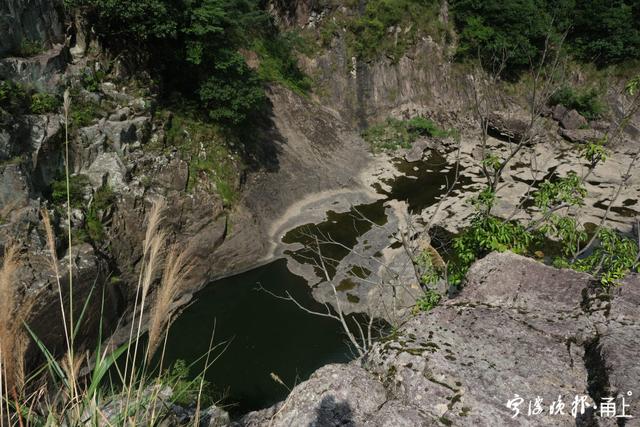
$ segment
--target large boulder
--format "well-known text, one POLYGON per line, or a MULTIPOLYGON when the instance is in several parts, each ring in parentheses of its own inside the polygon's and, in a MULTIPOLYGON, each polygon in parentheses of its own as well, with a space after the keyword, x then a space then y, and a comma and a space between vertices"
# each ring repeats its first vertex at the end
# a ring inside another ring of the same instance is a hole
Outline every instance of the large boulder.
POLYGON ((564 114, 560 120, 560 125, 565 129, 572 130, 585 128, 588 124, 588 121, 574 109, 572 109, 564 114))
MULTIPOLYGON (((401 327, 392 338, 378 342, 365 357, 342 367, 334 365, 320 369, 309 380, 298 385, 286 401, 271 408, 246 415, 238 425, 283 425, 460 426, 510 425, 516 426, 608 425, 609 419, 601 418, 592 407, 611 395, 621 406, 623 394, 628 404, 634 400, 626 391, 636 391, 640 385, 640 371, 634 356, 640 347, 640 314, 636 311, 640 300, 640 277, 632 274, 610 300, 595 288, 593 277, 583 273, 549 267, 536 261, 509 253, 494 253, 475 263, 470 270, 461 293, 432 310, 414 317, 401 327), (584 413, 578 403, 574 416, 571 405, 576 397, 585 399, 584 413), (560 413, 550 413, 551 404, 560 400, 565 405, 560 413), (533 411, 536 398, 541 398, 541 412, 529 414, 529 401, 533 411), (333 408, 332 417, 323 418, 330 403, 333 408), (512 409, 521 400, 518 414, 512 409)), ((626 414, 639 413, 640 407, 632 403, 626 414)))
POLYGON ((488 130, 494 136, 511 142, 518 143, 524 139, 527 139, 527 143, 532 143, 537 141, 542 131, 537 123, 532 124, 530 115, 522 109, 518 108, 506 111, 495 111, 488 114, 486 118, 488 130))
POLYGON ((348 426, 363 425, 372 413, 376 412, 386 401, 386 391, 382 384, 372 375, 364 369, 353 364, 347 365, 339 365, 335 364, 324 366, 314 373, 311 378, 295 387, 288 400, 270 408, 250 414, 236 425, 253 426, 263 426, 267 425, 282 426, 291 426, 296 425, 313 427, 334 426, 348 426))

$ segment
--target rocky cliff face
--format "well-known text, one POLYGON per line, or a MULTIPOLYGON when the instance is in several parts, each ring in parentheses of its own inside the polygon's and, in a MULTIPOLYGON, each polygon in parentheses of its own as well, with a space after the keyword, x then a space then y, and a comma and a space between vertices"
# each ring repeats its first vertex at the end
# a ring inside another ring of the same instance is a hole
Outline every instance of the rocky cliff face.
MULTIPOLYGON (((451 46, 424 35, 397 61, 385 56, 375 60, 358 60, 350 50, 344 28, 338 28, 328 45, 312 55, 300 55, 299 60, 304 71, 312 77, 317 87, 314 96, 318 102, 337 111, 351 124, 360 128, 393 115, 397 116, 423 114, 446 117, 460 112, 464 107, 464 82, 466 77, 462 71, 453 66, 451 46)), ((337 10, 348 15, 362 14, 364 3, 338 4, 334 2, 311 0, 300 0, 293 2, 271 1, 273 12, 282 27, 299 31, 310 31, 335 24, 335 18, 331 15, 337 10)), ((445 24, 448 20, 447 3, 443 2, 439 19, 445 24)), ((396 32, 409 31, 411 28, 395 28, 396 32)))
MULTIPOLYGON (((107 288, 108 323, 124 314, 135 293, 145 229, 145 217, 152 200, 160 197, 167 201, 164 225, 173 243, 190 248, 194 265, 183 291, 187 295, 213 279, 251 267, 268 254, 271 247, 269 226, 290 204, 311 192, 362 185, 353 178, 370 159, 364 143, 333 111, 276 86, 269 91, 272 113, 254 140, 256 162, 249 171, 237 169, 230 185, 240 196, 233 207, 226 206, 213 182, 192 176, 188 158, 167 143, 168 120, 156 111, 155 95, 151 90, 141 89, 131 74, 114 72, 88 89, 81 79, 97 70, 104 70, 106 53, 96 44, 89 51, 69 53, 69 46, 58 46, 32 58, 8 57, 0 59, 0 78, 21 83, 59 94, 63 84, 74 89, 71 112, 89 116, 74 121, 69 136, 71 176, 84 179, 79 197, 84 204, 91 205, 102 187, 113 191, 113 201, 96 211, 96 218, 104 227, 104 238, 68 248, 66 242, 66 219, 52 202, 52 184, 64 170, 64 117, 60 114, 2 114, 0 127, 0 249, 15 242, 21 249, 19 281, 25 297, 38 301, 33 319, 55 319, 58 297, 41 215, 43 209, 51 213, 57 233, 55 244, 61 265, 67 265, 69 252, 73 253, 75 300, 82 301, 94 286, 94 297, 107 288), (196 180, 198 185, 188 188, 196 180)), ((36 34, 42 42, 59 41, 62 25, 56 3, 4 1, 1 5, 9 11, 10 25, 18 39, 36 34)), ((84 227, 89 219, 83 210, 74 208, 72 222, 74 233, 84 227)), ((100 312, 99 298, 95 298, 88 311, 97 317, 100 312)), ((54 349, 63 342, 53 334, 47 343, 54 349)), ((44 335, 46 331, 37 329, 36 333, 44 335)), ((116 62, 115 68, 127 68, 116 62)))
POLYGON ((532 260, 508 253, 494 253, 479 261, 469 271, 464 288, 460 294, 430 312, 412 318, 393 336, 376 344, 363 360, 344 365, 328 365, 316 371, 309 380, 296 386, 286 401, 271 408, 248 415, 237 424, 249 426, 274 425, 354 425, 389 426, 446 425, 467 426, 490 425, 609 425, 610 419, 603 418, 589 406, 582 415, 579 407, 575 417, 570 413, 575 396, 585 396, 590 404, 600 405, 602 398, 615 397, 619 406, 625 396, 627 413, 634 414, 640 410, 637 399, 626 395, 640 386, 640 371, 634 358, 640 344, 640 318, 636 309, 640 296, 640 278, 633 274, 611 295, 598 294, 591 285, 593 278, 585 274, 552 268, 532 260), (542 396, 543 411, 537 415, 528 415, 528 402, 542 396), (507 404, 516 394, 524 399, 517 418, 507 404), (559 396, 565 404, 563 414, 549 415, 549 407, 559 396))
POLYGON ((27 43, 34 43, 44 48, 49 46, 53 43, 61 43, 64 38, 62 23, 62 2, 58 0, 1 0, 0 5, 0 50, 0 57, 12 52, 18 52, 27 43))

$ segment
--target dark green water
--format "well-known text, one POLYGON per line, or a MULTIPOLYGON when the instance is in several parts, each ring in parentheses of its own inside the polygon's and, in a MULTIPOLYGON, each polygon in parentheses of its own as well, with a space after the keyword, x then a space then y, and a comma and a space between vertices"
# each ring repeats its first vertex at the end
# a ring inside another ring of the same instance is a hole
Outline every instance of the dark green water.
MULTIPOLYGON (((289 386, 308 378, 313 371, 327 363, 348 361, 352 357, 339 323, 332 319, 315 316, 301 310, 291 302, 277 299, 265 292, 256 289, 258 283, 272 292, 283 295, 287 291, 308 308, 319 310, 324 308, 311 297, 310 290, 305 280, 289 272, 284 258, 245 273, 215 282, 198 293, 196 302, 183 312, 171 328, 167 344, 166 361, 170 363, 179 359, 192 362, 207 352, 211 332, 216 321, 215 342, 229 341, 229 347, 208 370, 206 377, 220 391, 225 391, 219 387, 228 387, 228 395, 225 403, 235 405, 231 409, 232 414, 239 414, 266 407, 286 398, 287 390, 272 380, 269 373, 274 372, 289 386)), ((193 367, 192 372, 201 372, 204 362, 193 367)))
MULTIPOLYGON (((230 411, 236 415, 267 407, 286 398, 288 390, 271 379, 270 373, 275 373, 289 386, 306 379, 318 368, 328 363, 349 361, 352 355, 340 324, 334 320, 308 314, 291 302, 277 299, 265 292, 257 290, 258 283, 272 292, 281 295, 288 291, 306 307, 321 311, 325 308, 313 299, 308 284, 304 279, 289 272, 283 259, 242 274, 212 283, 197 294, 195 303, 186 309, 172 326, 167 345, 166 365, 180 359, 191 363, 207 352, 214 321, 216 322, 216 342, 229 341, 229 347, 207 372, 206 378, 221 391, 227 391, 227 397, 224 403, 234 405, 230 411)), ((384 200, 394 199, 407 201, 411 211, 415 212, 436 202, 438 196, 454 181, 455 172, 442 156, 434 153, 429 160, 411 163, 399 160, 395 166, 407 176, 397 178, 391 183, 391 192, 383 192, 388 198, 367 205, 363 205, 344 213, 328 212, 326 220, 318 224, 308 224, 289 231, 282 240, 286 243, 301 243, 306 246, 315 240, 314 235, 328 236, 349 248, 353 247, 359 237, 373 227, 370 222, 359 218, 360 214, 377 224, 384 224, 386 220, 384 200)), ((337 260, 342 259, 350 251, 335 245, 327 245, 322 255, 337 260)), ((314 254, 304 249, 288 254, 302 263, 314 254)), ((203 363, 192 368, 192 372, 201 372, 203 367, 203 363)))
MULTIPOLYGON (((282 240, 285 243, 301 243, 305 248, 295 251, 285 251, 285 253, 297 261, 304 264, 320 262, 317 251, 309 248, 317 248, 315 237, 322 241, 332 240, 340 243, 345 246, 330 244, 321 245, 321 249, 329 277, 334 277, 337 264, 347 255, 357 242, 358 237, 364 234, 372 228, 372 223, 379 225, 385 224, 387 220, 384 205, 384 200, 380 200, 373 203, 358 206, 346 212, 339 213, 328 211, 326 220, 318 224, 308 224, 300 226, 286 233, 282 240)), ((316 267, 316 273, 319 277, 323 277, 323 271, 316 267)))

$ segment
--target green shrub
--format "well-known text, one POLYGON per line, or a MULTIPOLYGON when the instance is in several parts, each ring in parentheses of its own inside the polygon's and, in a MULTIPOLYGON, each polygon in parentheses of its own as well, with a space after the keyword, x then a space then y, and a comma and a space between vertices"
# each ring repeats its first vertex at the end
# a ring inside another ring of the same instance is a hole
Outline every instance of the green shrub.
POLYGON ((575 8, 572 12, 572 26, 569 36, 570 43, 577 56, 584 60, 602 65, 622 62, 627 60, 640 58, 640 28, 638 24, 640 17, 640 3, 633 0, 615 0, 611 1, 599 0, 580 0, 575 2, 575 8))
MULTIPOLYGON (((438 17, 440 5, 439 1, 431 0, 369 0, 366 5, 363 15, 346 23, 349 33, 349 43, 356 56, 365 60, 375 59, 384 53, 394 61, 398 61, 406 51, 415 41, 420 33, 428 33, 435 37, 442 29, 438 17), (390 28, 400 27, 400 33, 390 32, 390 28)), ((335 31, 334 25, 328 29, 329 33, 323 36, 324 42, 328 40, 328 35, 335 31)))
POLYGON ((209 117, 215 121, 236 126, 246 121, 252 113, 262 109, 265 104, 266 97, 260 81, 258 77, 253 70, 249 69, 242 56, 236 52, 225 51, 213 67, 214 72, 201 85, 199 91, 200 99, 207 110, 209 117))
POLYGON ((95 119, 100 117, 97 105, 91 102, 85 102, 81 103, 79 102, 74 104, 74 108, 71 109, 70 114, 70 124, 75 128, 79 128, 88 126, 93 123, 95 119))
POLYGON ((171 10, 169 2, 161 0, 141 0, 133 2, 125 0, 65 0, 65 6, 69 8, 76 8, 81 7, 88 8, 88 15, 98 34, 104 37, 119 37, 133 41, 146 40, 152 38, 159 38, 175 36, 177 29, 177 10, 171 10))
POLYGON ((33 40, 23 39, 19 47, 16 52, 16 55, 22 57, 29 57, 37 55, 44 51, 44 46, 41 41, 33 40))
POLYGON ((374 151, 387 150, 391 150, 399 148, 409 148, 411 143, 410 136, 404 121, 388 118, 387 121, 371 126, 363 132, 362 136, 372 147, 374 151))
POLYGON ((551 105, 561 104, 570 109, 575 109, 586 118, 591 120, 599 118, 605 110, 605 106, 601 100, 598 91, 594 88, 579 90, 574 89, 568 86, 563 86, 552 95, 549 101, 551 105))
MULTIPOLYGON (((637 270, 638 264, 636 257, 639 249, 637 243, 634 239, 624 236, 613 230, 606 228, 600 228, 597 235, 598 241, 593 250, 588 256, 572 261, 565 258, 556 258, 554 264, 558 267, 571 268, 580 271, 588 272, 596 277, 603 287, 617 286, 620 282, 629 272, 637 270)), ((586 238, 586 234, 582 237, 586 238)))
POLYGON ((1 108, 13 114, 20 114, 28 111, 30 106, 31 101, 28 89, 22 84, 6 80, 0 80, 0 108, 1 108))
POLYGON ((97 71, 90 71, 83 74, 81 81, 83 86, 87 91, 92 92, 99 92, 101 82, 105 79, 106 73, 102 70, 97 71))
POLYGON ((43 114, 56 112, 59 109, 60 105, 59 99, 54 95, 46 93, 34 93, 31 97, 30 109, 32 113, 37 114, 43 114))
POLYGON ((418 116, 411 119, 406 123, 408 131, 413 135, 419 136, 440 137, 446 137, 451 133, 441 129, 432 121, 423 117, 418 116))
POLYGON ((260 58, 260 65, 258 71, 258 75, 262 80, 279 83, 300 94, 305 94, 310 91, 312 83, 309 77, 304 74, 298 66, 297 60, 292 52, 300 46, 301 40, 294 33, 289 33, 285 35, 277 35, 263 39, 258 39, 254 44, 253 48, 260 58))
POLYGON ((238 170, 241 166, 226 143, 229 137, 227 133, 223 132, 219 125, 204 122, 199 119, 180 114, 172 117, 169 125, 166 130, 166 138, 168 146, 177 148, 185 159, 192 159, 189 163, 189 176, 186 190, 191 193, 202 179, 209 180, 215 184, 216 190, 226 206, 230 206, 234 203, 238 196, 235 185, 235 180, 239 174, 238 170))
POLYGON ((92 205, 85 213, 84 228, 87 236, 94 242, 101 242, 105 240, 106 235, 103 224, 99 218, 96 206, 92 205))
POLYGON ((376 124, 366 129, 362 134, 363 139, 369 143, 375 152, 383 150, 392 150, 400 148, 410 148, 412 143, 420 136, 445 137, 451 133, 438 128, 436 124, 430 120, 422 117, 415 117, 409 120, 401 120, 390 118, 381 123, 376 124))
POLYGON ((203 392, 200 398, 201 404, 204 408, 214 403, 212 397, 213 396, 211 384, 202 378, 203 373, 191 379, 190 369, 184 360, 177 360, 171 368, 166 376, 165 382, 171 384, 173 392, 172 397, 172 402, 177 405, 188 407, 199 400, 200 388, 202 384, 203 392))
POLYGON ((426 290, 424 294, 416 301, 416 311, 424 312, 428 312, 439 304, 442 298, 440 294, 433 290, 426 290))
POLYGON ((473 58, 480 57, 486 67, 493 70, 497 69, 505 59, 509 70, 517 70, 528 67, 533 62, 537 61, 544 46, 546 36, 552 29, 552 15, 549 11, 545 2, 538 0, 509 0, 505 1, 493 0, 484 1, 466 0, 454 0, 452 4, 452 9, 460 34, 459 54, 473 58))
MULTIPOLYGON (((72 207, 79 207, 83 204, 85 190, 89 182, 88 178, 83 175, 74 175, 69 177, 69 196, 72 207)), ((52 183, 52 199, 55 204, 63 204, 67 202, 67 185, 66 178, 62 177, 52 183)))
POLYGON ((96 210, 101 211, 107 209, 112 206, 116 199, 116 196, 112 188, 107 183, 101 187, 97 189, 93 197, 93 206, 95 206, 96 210))
POLYGON ((475 260, 484 256, 493 251, 503 252, 508 250, 520 254, 526 253, 537 236, 529 231, 522 225, 516 222, 509 222, 489 215, 477 214, 470 226, 454 239, 453 247, 454 251, 453 260, 448 269, 449 284, 457 285, 461 283, 468 269, 475 260))
POLYGON ((484 65, 494 71, 505 58, 508 73, 515 73, 537 63, 545 46, 545 41, 548 35, 553 45, 557 45, 562 35, 566 32, 568 50, 583 60, 604 65, 640 58, 640 29, 637 24, 640 14, 640 4, 632 0, 580 0, 574 1, 564 0, 553 2, 541 0, 514 0, 500 1, 452 0, 451 7, 460 35, 459 54, 465 57, 480 57, 484 65))
MULTIPOLYGON (((177 94, 189 101, 197 100, 210 119, 232 126, 248 123, 251 116, 262 111, 266 98, 261 80, 254 71, 249 68, 238 51, 250 47, 255 39, 270 37, 275 28, 257 0, 204 0, 196 1, 144 0, 133 2, 126 0, 67 0, 67 7, 82 8, 102 42, 115 50, 128 49, 134 44, 148 55, 151 68, 159 73, 158 79, 168 95, 177 94)), ((267 75, 272 78, 290 81, 292 61, 284 62, 284 57, 278 50, 278 56, 271 55, 264 65, 268 68, 267 75)), ((100 76, 92 74, 85 79, 84 84, 88 90, 96 90, 100 81, 100 76)))
POLYGON ((539 184, 539 188, 534 194, 534 204, 544 212, 551 208, 560 204, 566 204, 570 206, 580 206, 584 204, 584 199, 587 195, 587 191, 581 178, 574 172, 570 171, 567 176, 553 181, 548 179, 539 184))

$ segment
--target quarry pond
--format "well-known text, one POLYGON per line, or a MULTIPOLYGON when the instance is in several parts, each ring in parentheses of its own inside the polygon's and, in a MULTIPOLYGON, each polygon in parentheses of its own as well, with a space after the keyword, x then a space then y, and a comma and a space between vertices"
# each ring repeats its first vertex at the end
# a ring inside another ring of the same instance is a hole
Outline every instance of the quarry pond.
MULTIPOLYGON (((201 372, 205 363, 202 357, 207 351, 211 334, 215 333, 214 342, 221 345, 214 355, 219 357, 207 371, 206 377, 232 414, 240 415, 253 410, 264 408, 284 399, 294 385, 307 379, 311 373, 325 364, 352 360, 355 356, 340 323, 332 319, 307 313, 290 301, 279 299, 270 294, 283 295, 288 291, 299 303, 312 310, 323 310, 325 306, 314 299, 308 281, 288 270, 287 263, 294 259, 304 263, 304 249, 288 251, 287 256, 237 275, 212 282, 195 296, 195 302, 183 311, 170 330, 166 347, 165 363, 169 365, 177 360, 193 363, 191 373, 201 372), (271 374, 276 374, 288 387, 274 381, 271 374)), ((403 159, 397 159, 393 163, 401 174, 388 182, 387 190, 377 187, 382 198, 373 203, 357 206, 350 211, 339 213, 328 210, 325 221, 317 224, 307 224, 290 230, 283 239, 287 244, 306 243, 302 230, 310 230, 328 235, 348 247, 353 247, 359 239, 371 226, 365 221, 358 222, 354 215, 354 209, 363 214, 374 223, 384 224, 386 220, 384 205, 389 200, 406 201, 410 210, 416 212, 435 203, 440 195, 454 179, 454 170, 444 157, 434 152, 428 159, 410 163, 403 159)), ((338 257, 346 255, 347 250, 340 248, 330 256, 338 257)), ((341 291, 349 291, 346 285, 341 291)))

